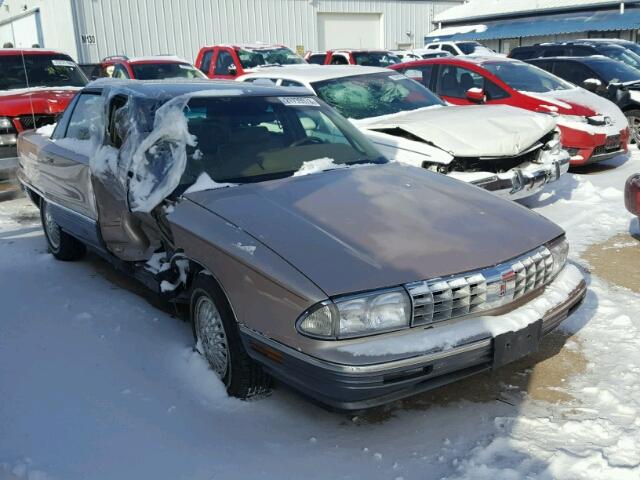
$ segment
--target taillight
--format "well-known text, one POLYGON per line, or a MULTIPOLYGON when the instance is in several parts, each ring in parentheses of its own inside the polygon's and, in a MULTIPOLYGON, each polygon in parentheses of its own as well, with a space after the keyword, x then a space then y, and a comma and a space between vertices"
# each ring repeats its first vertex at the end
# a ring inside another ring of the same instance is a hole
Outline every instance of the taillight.
POLYGON ((625 206, 629 212, 635 215, 640 215, 640 174, 635 174, 627 179, 625 186, 625 206))

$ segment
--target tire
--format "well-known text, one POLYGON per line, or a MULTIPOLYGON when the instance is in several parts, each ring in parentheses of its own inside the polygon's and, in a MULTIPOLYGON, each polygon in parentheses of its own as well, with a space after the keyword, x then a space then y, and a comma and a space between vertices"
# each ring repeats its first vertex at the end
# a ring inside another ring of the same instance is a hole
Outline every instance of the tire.
POLYGON ((260 365, 249 357, 242 343, 236 320, 224 294, 214 279, 210 275, 200 274, 195 279, 192 290, 190 306, 190 315, 196 348, 208 362, 211 368, 223 382, 229 395, 243 400, 269 392, 271 383, 271 377, 265 373, 260 365))
POLYGON ((635 143, 638 148, 640 148, 640 110, 636 109, 624 111, 624 113, 627 119, 629 125, 630 135, 630 143, 635 143))
POLYGON ((86 253, 86 246, 81 242, 72 236, 61 230, 53 218, 50 212, 50 204, 42 199, 40 209, 40 215, 43 229, 49 250, 56 259, 64 261, 72 261, 80 258, 86 253))

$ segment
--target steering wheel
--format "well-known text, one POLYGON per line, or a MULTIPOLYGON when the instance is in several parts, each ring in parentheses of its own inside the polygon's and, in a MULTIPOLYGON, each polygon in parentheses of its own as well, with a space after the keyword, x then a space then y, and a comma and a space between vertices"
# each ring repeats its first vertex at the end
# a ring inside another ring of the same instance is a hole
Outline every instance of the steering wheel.
POLYGON ((293 147, 306 145, 317 144, 324 144, 325 142, 321 139, 317 137, 309 136, 296 141, 292 143, 289 147, 293 147))

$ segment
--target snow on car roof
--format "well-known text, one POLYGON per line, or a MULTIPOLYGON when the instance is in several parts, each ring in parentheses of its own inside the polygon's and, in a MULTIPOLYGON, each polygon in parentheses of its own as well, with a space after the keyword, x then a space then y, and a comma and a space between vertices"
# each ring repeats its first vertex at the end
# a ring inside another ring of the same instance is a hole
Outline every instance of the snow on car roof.
POLYGON ((163 98, 168 98, 188 94, 196 94, 201 91, 203 96, 215 95, 216 91, 221 96, 235 96, 239 95, 252 96, 298 96, 311 95, 311 93, 303 92, 299 89, 292 90, 273 86, 248 83, 244 84, 233 81, 227 81, 193 80, 179 81, 175 79, 161 80, 124 80, 109 78, 95 80, 84 88, 89 90, 99 88, 106 90, 126 90, 144 96, 163 98))
POLYGON ((184 59, 177 56, 169 55, 157 55, 155 56, 151 56, 137 57, 129 58, 128 62, 131 63, 147 62, 170 63, 190 63, 184 59))
POLYGON ((376 67, 370 67, 350 65, 328 65, 324 66, 316 65, 297 65, 291 67, 287 66, 271 67, 265 67, 256 72, 245 75, 240 78, 284 78, 306 82, 313 82, 333 79, 343 77, 377 73, 392 73, 389 69, 376 67))

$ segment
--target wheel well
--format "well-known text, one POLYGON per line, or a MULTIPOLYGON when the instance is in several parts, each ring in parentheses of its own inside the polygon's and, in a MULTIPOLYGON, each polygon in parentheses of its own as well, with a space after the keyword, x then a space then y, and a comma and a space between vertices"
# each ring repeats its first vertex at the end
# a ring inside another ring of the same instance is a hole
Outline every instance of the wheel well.
POLYGON ((26 192, 31 201, 39 208, 41 207, 42 197, 37 193, 29 187, 25 187, 26 192))
POLYGON ((187 285, 185 292, 188 296, 188 303, 191 304, 191 296, 194 282, 198 275, 207 275, 217 286, 225 300, 231 311, 235 320, 238 321, 238 317, 226 291, 222 284, 215 274, 203 265, 189 258, 189 273, 187 285))

